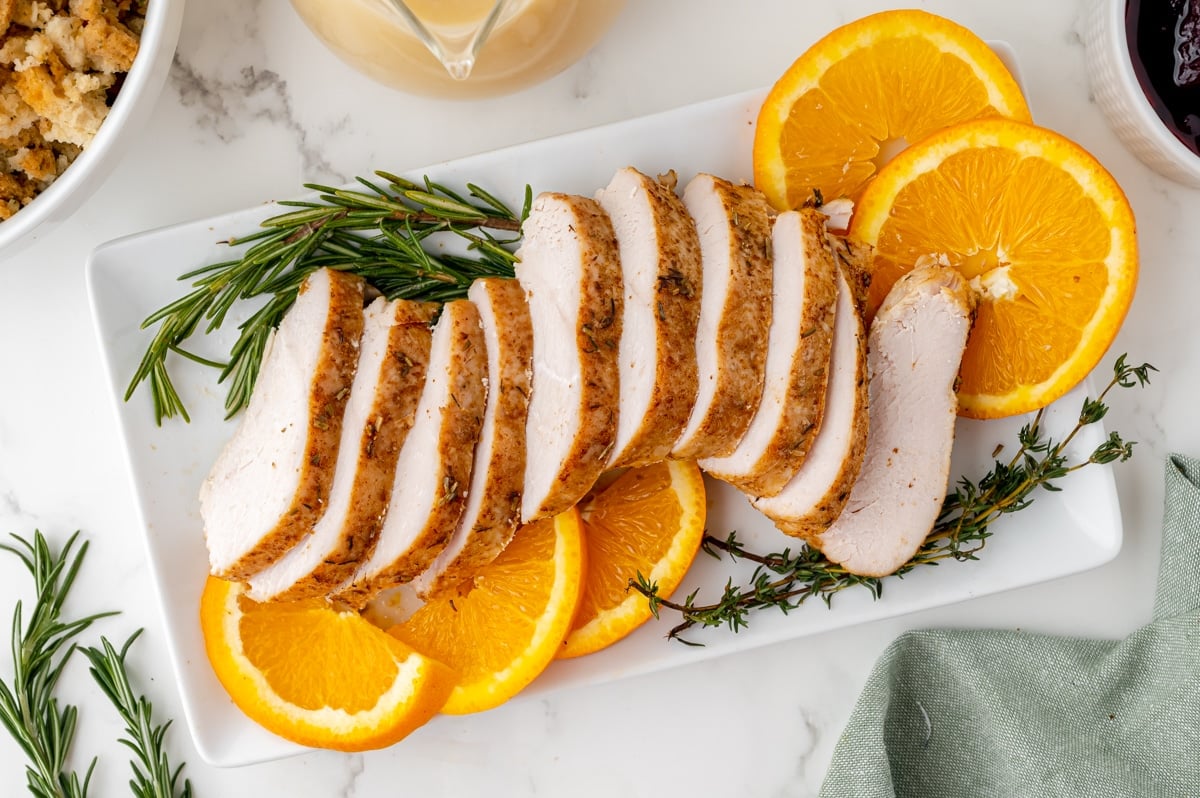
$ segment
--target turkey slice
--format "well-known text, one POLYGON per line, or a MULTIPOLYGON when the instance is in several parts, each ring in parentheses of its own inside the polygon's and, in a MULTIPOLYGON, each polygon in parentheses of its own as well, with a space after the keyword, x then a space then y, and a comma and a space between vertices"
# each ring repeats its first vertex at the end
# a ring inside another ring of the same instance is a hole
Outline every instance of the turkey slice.
POLYGON ((266 346, 256 384, 243 418, 202 484, 199 498, 211 573, 227 579, 246 579, 279 559, 307 534, 323 513, 334 473, 345 405, 354 376, 363 321, 363 281, 357 277, 322 268, 305 277, 295 302, 266 346))
POLYGON ((425 379, 431 340, 430 326, 439 306, 400 299, 390 302, 380 296, 366 309, 357 369, 347 402, 335 470, 326 510, 309 535, 282 558, 248 579, 248 596, 256 601, 289 600, 326 594, 343 583, 372 551, 390 499, 399 452, 415 417, 416 407, 425 379))
POLYGON ((695 335, 699 316, 702 276, 699 243, 694 223, 674 189, 674 174, 660 182, 630 167, 618 171, 608 186, 595 197, 611 218, 619 247, 624 297, 622 328, 619 347, 619 406, 616 439, 609 466, 641 465, 666 459, 687 422, 697 390, 695 335))
POLYGON ((773 225, 772 319, 769 331, 764 385, 761 400, 749 426, 734 452, 726 456, 700 459, 699 466, 710 474, 732 484, 751 496, 773 496, 780 492, 802 466, 821 425, 825 401, 837 291, 837 266, 828 244, 823 215, 810 209, 780 213, 773 225))
POLYGON ((486 351, 478 311, 468 299, 446 303, 433 331, 427 375, 417 406, 414 422, 400 450, 390 502, 373 553, 337 592, 339 598, 358 607, 379 591, 410 581, 427 568, 447 542, 462 513, 486 399, 486 351))
POLYGON ((618 347, 621 333, 623 296, 618 249, 611 221, 598 203, 585 197, 546 192, 538 196, 523 226, 524 238, 515 272, 527 295, 533 330, 533 378, 526 431, 527 450, 522 511, 522 521, 554 515, 573 505, 589 491, 608 461, 617 430, 618 384, 618 347))
POLYGON ((861 315, 845 273, 838 271, 838 289, 830 363, 822 422, 803 465, 776 496, 752 498, 752 504, 771 519, 784 533, 809 539, 825 531, 841 513, 860 470, 868 432, 868 389, 866 351, 866 335, 861 315))
POLYGON ((480 568, 493 561, 510 541, 519 522, 525 463, 525 427, 527 419, 532 365, 533 331, 523 289, 515 280, 498 278, 477 279, 469 289, 468 298, 475 303, 480 315, 487 356, 488 392, 465 508, 452 537, 433 563, 413 581, 413 588, 422 597, 441 594, 474 577, 480 568))
POLYGON ((894 284, 872 322, 868 338, 870 426, 862 468, 843 511, 831 527, 812 541, 830 560, 861 576, 881 576, 893 573, 916 553, 935 523, 947 490, 957 407, 955 386, 974 311, 975 298, 966 280, 952 267, 932 266, 912 270, 894 284))
POLYGON ((740 186, 704 173, 689 182, 682 198, 696 225, 702 256, 702 291, 696 341, 698 391, 687 425, 674 445, 672 456, 681 459, 726 456, 733 452, 749 425, 762 395, 767 351, 767 331, 771 324, 771 211, 765 197, 750 186, 740 186))

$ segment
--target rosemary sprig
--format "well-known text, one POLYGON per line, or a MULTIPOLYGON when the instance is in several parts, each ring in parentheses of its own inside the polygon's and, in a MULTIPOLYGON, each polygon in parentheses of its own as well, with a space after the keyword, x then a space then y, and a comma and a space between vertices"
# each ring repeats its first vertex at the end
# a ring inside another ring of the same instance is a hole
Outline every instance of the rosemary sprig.
POLYGON ((25 753, 28 760, 26 772, 28 790, 36 798, 85 798, 96 760, 92 760, 81 782, 77 773, 66 769, 66 759, 70 750, 77 722, 77 708, 71 705, 60 706, 54 694, 57 683, 76 646, 74 639, 98 619, 115 614, 110 612, 98 613, 71 621, 61 621, 61 610, 85 556, 89 544, 84 541, 76 550, 77 532, 56 555, 41 533, 36 531, 32 542, 14 534, 15 545, 0 544, 0 549, 13 553, 22 560, 34 579, 37 597, 27 626, 24 622, 22 602, 17 602, 12 620, 11 643, 13 674, 11 685, 0 680, 0 720, 25 753))
POLYGON ((140 628, 127 640, 118 652, 107 638, 101 637, 101 648, 91 647, 82 649, 91 664, 90 673, 117 709, 126 725, 126 736, 119 740, 134 752, 136 760, 130 763, 134 774, 130 782, 131 793, 138 798, 192 798, 191 783, 185 779, 180 790, 177 783, 184 764, 172 769, 164 745, 164 739, 171 722, 154 725, 151 703, 143 696, 138 695, 131 687, 125 663, 128 650, 141 633, 140 628))
MULTIPOLYGON (((1085 398, 1075 426, 1060 440, 1053 440, 1043 429, 1044 410, 1018 432, 1018 451, 1007 461, 995 459, 992 468, 976 482, 964 477, 946 498, 932 530, 914 557, 893 575, 901 577, 919 566, 936 565, 945 560, 975 560, 992 534, 990 525, 1001 516, 1021 510, 1033 503, 1035 489, 1062 490, 1055 482, 1087 465, 1126 461, 1132 456, 1134 442, 1125 441, 1115 430, 1085 458, 1071 462, 1066 450, 1081 429, 1102 420, 1109 408, 1104 402, 1112 389, 1148 385, 1152 365, 1129 366, 1123 354, 1114 363, 1113 377, 1096 399, 1085 398)), ((678 603, 658 596, 658 586, 640 574, 629 585, 646 597, 655 618, 664 608, 680 613, 682 621, 670 630, 667 637, 694 645, 680 634, 698 625, 704 627, 725 626, 735 632, 747 627, 750 612, 775 607, 786 614, 814 596, 830 604, 835 593, 854 587, 865 587, 876 600, 882 595, 883 579, 853 575, 814 549, 803 545, 795 555, 790 549, 764 555, 748 551, 732 531, 725 540, 706 533, 703 544, 705 552, 719 559, 724 552, 734 561, 745 560, 756 564, 747 584, 736 584, 730 578, 716 602, 699 603, 697 590, 678 603)))
MULTIPOLYGON (((13 534, 14 545, 0 544, 0 549, 19 556, 34 578, 38 597, 27 627, 23 622, 23 603, 17 602, 12 625, 13 679, 11 685, 0 679, 0 720, 28 757, 27 786, 34 798, 85 798, 97 758, 92 759, 83 778, 66 768, 78 717, 76 706, 60 706, 54 694, 60 676, 77 647, 75 639, 98 619, 118 614, 107 611, 64 623, 60 614, 89 547, 85 540, 76 548, 79 532, 72 535, 57 555, 39 530, 30 541, 13 534)), ((149 701, 133 692, 125 665, 125 656, 141 629, 130 637, 119 652, 102 636, 102 648, 89 647, 82 649, 91 664, 91 674, 125 720, 128 737, 120 740, 136 754, 130 786, 136 798, 190 798, 192 790, 187 779, 178 793, 176 789, 182 765, 172 771, 163 746, 169 723, 154 726, 149 701)))
POLYGON ((167 364, 171 353, 220 370, 218 382, 227 382, 226 417, 233 416, 248 403, 270 334, 294 302, 299 286, 308 273, 325 266, 359 275, 389 299, 404 298, 442 302, 462 296, 477 276, 513 276, 514 250, 532 201, 532 190, 526 186, 524 205, 519 215, 485 189, 469 183, 465 195, 426 178, 421 185, 381 170, 375 173, 383 185, 358 177, 364 191, 309 184, 305 187, 320 193, 316 200, 286 201, 278 204, 296 209, 264 220, 259 231, 223 243, 246 248, 237 259, 208 265, 180 276, 180 281, 193 280, 191 291, 145 318, 143 329, 159 325, 125 393, 126 402, 143 382, 149 382, 157 424, 175 415, 189 421, 187 410, 172 381, 167 364), (267 301, 244 323, 225 363, 215 362, 184 349, 184 343, 200 330, 207 334, 221 327, 235 302, 259 298, 267 301), (450 254, 438 246, 441 234, 450 234, 465 242, 467 255, 450 254))

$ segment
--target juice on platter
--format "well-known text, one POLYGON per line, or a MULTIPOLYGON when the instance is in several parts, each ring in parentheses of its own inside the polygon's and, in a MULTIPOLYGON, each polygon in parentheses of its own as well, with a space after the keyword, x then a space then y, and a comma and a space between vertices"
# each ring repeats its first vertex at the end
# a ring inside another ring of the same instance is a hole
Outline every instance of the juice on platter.
POLYGON ((290 0, 310 29, 345 62, 384 84, 410 92, 433 96, 465 98, 497 95, 515 91, 552 77, 579 59, 603 35, 624 5, 626 0, 290 0))

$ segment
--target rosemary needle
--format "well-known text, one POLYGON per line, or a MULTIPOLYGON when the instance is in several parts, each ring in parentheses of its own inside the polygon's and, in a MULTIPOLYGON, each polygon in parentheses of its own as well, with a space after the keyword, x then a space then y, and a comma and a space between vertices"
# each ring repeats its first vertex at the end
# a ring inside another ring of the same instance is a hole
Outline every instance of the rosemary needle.
POLYGON ((157 423, 176 415, 187 421, 188 413, 168 371, 168 357, 174 354, 220 370, 219 382, 227 383, 226 412, 230 418, 248 404, 270 335, 293 303, 305 275, 323 266, 359 275, 389 299, 403 298, 442 302, 463 296, 476 277, 512 275, 520 229, 533 201, 528 185, 519 215, 482 187, 468 183, 465 195, 425 178, 422 185, 383 171, 374 173, 382 184, 359 177, 360 191, 308 183, 319 194, 315 200, 287 201, 278 204, 293 209, 263 221, 260 230, 224 243, 243 248, 238 258, 202 267, 179 277, 193 282, 191 291, 145 318, 142 328, 158 327, 125 393, 127 402, 141 383, 149 383, 157 423), (243 324, 224 364, 190 353, 183 344, 198 332, 210 333, 221 327, 237 302, 265 298, 265 303, 243 324), (449 234, 466 243, 466 255, 448 253, 440 245, 439 234, 449 234))
MULTIPOLYGON (((1115 430, 1084 459, 1069 461, 1066 449, 1082 428, 1100 421, 1109 410, 1104 401, 1113 389, 1148 385, 1152 365, 1128 366, 1125 354, 1115 361, 1112 378, 1096 399, 1085 399, 1074 427, 1060 441, 1049 438, 1042 426, 1044 410, 1019 431, 1017 452, 1007 461, 995 460, 1001 449, 993 453, 993 467, 976 482, 963 477, 946 498, 932 530, 914 557, 893 575, 900 577, 920 566, 977 559, 992 533, 990 525, 1000 517, 1023 509, 1033 502, 1035 489, 1060 490, 1056 481, 1089 465, 1126 461, 1132 456, 1134 442, 1125 441, 1115 430)), ((800 606, 807 598, 818 597, 829 604, 836 593, 852 587, 864 587, 877 599, 882 595, 883 579, 852 574, 824 557, 818 550, 803 545, 795 555, 790 549, 765 555, 749 552, 732 532, 724 539, 706 534, 703 549, 715 558, 727 553, 732 560, 752 561, 756 566, 746 585, 728 581, 717 600, 701 604, 695 591, 679 603, 658 596, 658 585, 639 574, 629 586, 646 597, 655 618, 665 608, 679 613, 682 621, 669 631, 668 637, 693 646, 681 634, 695 626, 726 626, 735 633, 748 626, 750 613, 772 607, 785 613, 800 606)))

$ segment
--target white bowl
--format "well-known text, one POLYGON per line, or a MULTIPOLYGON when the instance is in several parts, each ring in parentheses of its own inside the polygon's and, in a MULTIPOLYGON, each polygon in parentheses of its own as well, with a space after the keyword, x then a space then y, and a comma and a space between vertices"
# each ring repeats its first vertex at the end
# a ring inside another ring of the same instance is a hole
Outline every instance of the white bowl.
POLYGON ((137 54, 107 116, 92 141, 55 182, 9 219, 0 223, 0 265, 10 256, 47 233, 52 226, 68 218, 102 183, 120 159, 130 140, 130 133, 139 129, 149 116, 168 74, 179 36, 185 0, 150 0, 137 54))
POLYGON ((1127 37, 1125 18, 1127 0, 1093 0, 1088 15, 1084 37, 1087 65, 1094 95, 1114 131, 1127 148, 1148 166, 1160 174, 1185 185, 1200 187, 1200 158, 1178 139, 1167 127, 1150 104, 1134 72, 1127 37))

